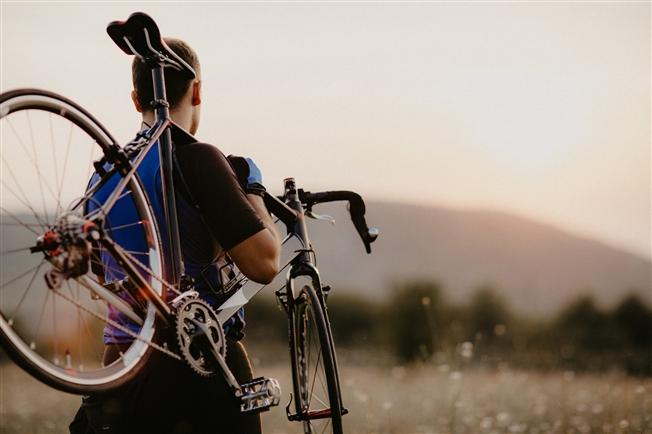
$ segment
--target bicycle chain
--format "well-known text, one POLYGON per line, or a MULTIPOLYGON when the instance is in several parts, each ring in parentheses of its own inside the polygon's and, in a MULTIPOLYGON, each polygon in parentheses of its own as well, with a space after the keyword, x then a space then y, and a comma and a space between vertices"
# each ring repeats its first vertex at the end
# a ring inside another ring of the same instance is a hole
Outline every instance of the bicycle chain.
POLYGON ((76 300, 68 296, 56 289, 52 289, 53 292, 72 303, 82 310, 95 317, 109 324, 126 333, 134 338, 171 357, 178 360, 183 360, 182 357, 173 352, 168 349, 149 340, 142 338, 134 332, 126 327, 107 317, 105 317, 89 309, 76 300))

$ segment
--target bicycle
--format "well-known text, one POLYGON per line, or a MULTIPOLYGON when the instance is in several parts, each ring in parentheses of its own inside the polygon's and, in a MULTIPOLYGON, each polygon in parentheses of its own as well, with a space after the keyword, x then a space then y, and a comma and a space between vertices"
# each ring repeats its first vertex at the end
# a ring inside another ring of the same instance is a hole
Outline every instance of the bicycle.
MULTIPOLYGON (((152 69, 156 123, 123 148, 90 113, 66 98, 45 90, 19 89, 0 94, 3 172, 0 178, 4 199, 1 205, 0 226, 3 244, 13 247, 2 252, 3 281, 0 285, 0 343, 12 360, 37 379, 54 388, 70 393, 87 394, 114 389, 135 378, 154 350, 185 361, 201 375, 223 375, 245 412, 266 410, 280 403, 280 386, 276 380, 262 377, 245 384, 238 384, 225 362, 225 339, 222 325, 262 289, 245 286, 246 278, 240 273, 224 284, 222 291, 225 301, 215 308, 201 299, 183 268, 176 204, 170 114, 165 93, 164 68, 174 68, 190 79, 195 77, 195 71, 166 46, 154 21, 144 13, 134 13, 125 21, 114 21, 106 27, 110 37, 126 54, 140 56, 152 69), (159 147, 166 226, 159 228, 136 171, 146 155, 159 147), (134 343, 113 363, 101 365, 101 339, 94 338, 107 323, 131 335, 134 343), (142 241, 143 251, 127 251, 116 241, 119 230, 142 241), (140 326, 136 333, 106 316, 110 309, 118 310, 140 326), (126 201, 133 215, 126 217, 110 212, 118 201, 126 201), (177 346, 161 340, 162 330, 172 331, 178 339, 177 346), (78 146, 80 136, 91 147, 86 155, 71 147, 78 146), (82 180, 97 179, 87 185, 69 180, 76 170, 82 180), (32 128, 37 120, 47 123, 43 128, 32 128), (100 201, 96 198, 99 191, 110 192, 100 201), (27 127, 26 136, 17 133, 20 126, 27 127), (172 255, 162 255, 166 244, 172 255), (89 155, 86 167, 79 161, 89 155), (63 168, 58 162, 63 151, 63 168), (59 138, 67 141, 63 150, 59 138), (44 159, 53 166, 43 166, 44 159)), ((327 219, 312 212, 316 204, 347 200, 352 220, 369 254, 379 231, 366 225, 364 201, 357 193, 346 191, 311 193, 298 188, 294 179, 285 179, 283 196, 264 195, 265 205, 288 229, 283 244, 295 239, 300 245, 280 272, 287 271, 284 287, 274 292, 287 317, 295 411, 291 411, 292 393, 286 408, 288 420, 302 422, 305 433, 313 433, 318 423, 335 433, 342 433, 342 416, 347 413, 342 401, 335 350, 326 305, 329 287, 322 284, 304 217, 327 219)))

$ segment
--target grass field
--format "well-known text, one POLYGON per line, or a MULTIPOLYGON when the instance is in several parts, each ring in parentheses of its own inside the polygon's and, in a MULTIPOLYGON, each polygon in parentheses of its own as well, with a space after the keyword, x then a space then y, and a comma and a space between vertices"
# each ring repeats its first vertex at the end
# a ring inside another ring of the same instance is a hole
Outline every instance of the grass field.
MULTIPOLYGON (((616 373, 586 375, 569 372, 538 373, 505 369, 486 371, 479 369, 457 371, 445 366, 424 365, 410 368, 398 367, 386 368, 344 363, 341 370, 345 406, 351 411, 344 419, 347 433, 630 433, 652 434, 652 380, 629 377, 616 373)), ((42 385, 12 364, 2 364, 0 368, 0 433, 65 433, 69 422, 79 404, 79 397, 58 392, 42 385)), ((300 425, 286 421, 283 405, 263 414, 265 433, 301 433, 300 425)), ((287 403, 291 386, 288 369, 283 364, 256 367, 257 373, 278 378, 284 388, 283 404, 287 403)), ((255 357, 254 364, 261 365, 255 357)))

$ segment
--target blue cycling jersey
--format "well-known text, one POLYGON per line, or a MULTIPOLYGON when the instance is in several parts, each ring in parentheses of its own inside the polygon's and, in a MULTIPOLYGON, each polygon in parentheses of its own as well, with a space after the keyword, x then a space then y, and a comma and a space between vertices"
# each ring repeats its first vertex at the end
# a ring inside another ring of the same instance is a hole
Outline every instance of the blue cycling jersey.
MULTIPOLYGON (((224 263, 220 263, 216 255, 222 250, 210 233, 197 209, 191 205, 185 197, 177 191, 176 197, 181 243, 182 256, 186 273, 195 280, 195 288, 203 299, 215 307, 220 301, 220 293, 224 263)), ((149 267, 149 256, 145 232, 139 224, 139 217, 129 189, 125 190, 106 217, 106 229, 112 239, 144 265, 149 267)), ((162 250, 164 257, 169 257, 169 251, 163 205, 162 185, 158 147, 157 142, 148 152, 136 171, 149 202, 161 234, 162 250)), ((86 211, 91 212, 103 204, 115 189, 120 178, 116 173, 96 192, 88 202, 86 211)), ((101 259, 105 283, 122 280, 125 276, 113 257, 102 249, 101 259)), ((135 337, 108 322, 104 329, 104 344, 129 343, 135 337)), ((234 337, 240 337, 244 322, 244 312, 241 308, 238 313, 224 324, 225 332, 234 337)), ((137 334, 141 328, 116 309, 109 305, 108 318, 137 334)), ((98 173, 94 173, 89 183, 89 189, 95 185, 101 178, 98 173)), ((124 291, 119 295, 128 302, 134 302, 132 296, 124 291)), ((107 170, 111 168, 108 164, 103 168, 107 170)))

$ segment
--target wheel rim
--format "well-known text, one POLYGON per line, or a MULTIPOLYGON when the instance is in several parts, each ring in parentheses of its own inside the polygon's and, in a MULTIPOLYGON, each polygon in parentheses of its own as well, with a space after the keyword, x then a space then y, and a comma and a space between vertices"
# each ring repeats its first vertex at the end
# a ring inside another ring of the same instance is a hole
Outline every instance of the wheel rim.
MULTIPOLYGON (((155 313, 152 305, 147 305, 143 318, 143 325, 138 331, 139 338, 113 364, 102 366, 102 333, 109 307, 103 300, 94 300, 88 290, 75 279, 67 279, 58 293, 48 289, 42 277, 52 266, 41 253, 33 254, 28 251, 38 236, 44 233, 63 212, 71 212, 82 217, 89 198, 84 199, 86 186, 93 171, 91 163, 102 155, 102 150, 112 139, 82 109, 53 95, 19 94, 6 99, 2 96, 0 107, 0 128, 2 164, 0 175, 0 265, 0 328, 11 351, 47 379, 54 379, 63 388, 93 388, 119 381, 141 361, 150 348, 146 342, 153 338, 155 313)), ((124 200, 132 202, 140 211, 138 224, 128 229, 106 219, 102 229, 107 233, 127 231, 148 240, 145 252, 132 252, 132 259, 146 263, 147 270, 142 273, 161 277, 161 262, 157 232, 151 223, 153 219, 149 212, 138 185, 134 181, 125 191, 124 200)), ((161 295, 163 284, 151 276, 146 276, 152 286, 161 295)), ((98 282, 98 277, 89 271, 86 275, 98 282)), ((105 272, 109 273, 110 263, 105 263, 105 272)), ((97 252, 108 258, 102 248, 97 252)), ((115 277, 119 270, 112 270, 115 277)))

